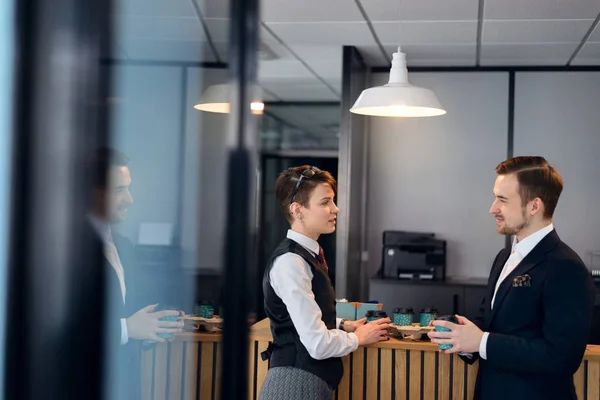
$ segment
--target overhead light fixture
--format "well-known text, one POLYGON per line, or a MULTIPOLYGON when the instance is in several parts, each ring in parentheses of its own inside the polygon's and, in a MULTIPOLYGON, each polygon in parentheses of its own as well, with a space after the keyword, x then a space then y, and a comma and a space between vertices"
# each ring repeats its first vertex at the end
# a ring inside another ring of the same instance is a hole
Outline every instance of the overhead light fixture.
POLYGON ((392 65, 390 71, 390 76, 388 84, 363 90, 350 111, 357 114, 375 116, 400 117, 429 117, 442 115, 446 113, 434 92, 428 89, 411 85, 408 81, 405 55, 398 46, 398 51, 393 54, 392 65))
MULTIPOLYGON (((231 94, 232 86, 229 84, 219 84, 208 87, 201 97, 201 98, 198 104, 194 105, 194 108, 202 111, 216 113, 229 113, 230 111, 231 94)), ((252 100, 250 104, 250 109, 253 114, 262 114, 264 109, 264 104, 262 100, 260 85, 249 85, 252 100)))
MULTIPOLYGON (((363 90, 350 111, 356 114, 375 116, 400 117, 428 117, 446 114, 434 92, 428 89, 411 85, 408 81, 408 73, 406 63, 406 56, 398 45, 397 52, 393 53, 392 62, 388 84, 363 90)), ((401 25, 400 8, 399 3, 399 38, 401 25)))

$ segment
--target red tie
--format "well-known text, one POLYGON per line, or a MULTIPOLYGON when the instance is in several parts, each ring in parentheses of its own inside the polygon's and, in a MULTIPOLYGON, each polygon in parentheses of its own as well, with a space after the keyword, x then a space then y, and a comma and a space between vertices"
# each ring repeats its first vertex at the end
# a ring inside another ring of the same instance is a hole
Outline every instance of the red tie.
POLYGON ((316 257, 317 260, 323 269, 327 272, 328 272, 328 267, 324 256, 324 252, 322 248, 320 246, 319 253, 316 257))

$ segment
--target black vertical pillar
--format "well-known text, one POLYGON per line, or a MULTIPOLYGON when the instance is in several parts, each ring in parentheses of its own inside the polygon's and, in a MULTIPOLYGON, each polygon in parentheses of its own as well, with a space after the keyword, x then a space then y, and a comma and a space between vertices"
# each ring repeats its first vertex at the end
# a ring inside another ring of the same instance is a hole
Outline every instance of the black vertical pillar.
POLYGON ((366 186, 367 182, 366 169, 368 151, 367 131, 368 117, 353 114, 349 111, 363 90, 367 88, 369 71, 360 54, 354 46, 344 46, 343 53, 342 88, 339 151, 338 182, 338 205, 341 211, 338 215, 338 220, 336 240, 337 249, 336 268, 336 298, 347 298, 352 301, 363 301, 368 292, 368 276, 365 270, 367 266, 362 264, 363 252, 366 248, 365 228, 366 186))
POLYGON ((248 330, 247 321, 250 281, 255 268, 256 228, 256 195, 257 141, 256 122, 250 111, 251 93, 251 85, 256 84, 257 68, 257 49, 259 26, 259 0, 231 0, 231 11, 230 54, 229 62, 232 90, 228 160, 227 185, 227 219, 225 251, 225 284, 226 292, 224 299, 223 376, 221 393, 223 399, 237 400, 247 397, 247 364, 248 330))
POLYGON ((90 193, 85 160, 95 148, 107 142, 107 116, 104 104, 108 85, 107 70, 100 68, 99 61, 102 54, 107 54, 110 43, 110 1, 42 0, 20 0, 16 2, 16 43, 12 167, 11 216, 9 255, 5 385, 4 399, 101 399, 104 326, 102 263, 101 249, 89 232, 84 222, 90 193))

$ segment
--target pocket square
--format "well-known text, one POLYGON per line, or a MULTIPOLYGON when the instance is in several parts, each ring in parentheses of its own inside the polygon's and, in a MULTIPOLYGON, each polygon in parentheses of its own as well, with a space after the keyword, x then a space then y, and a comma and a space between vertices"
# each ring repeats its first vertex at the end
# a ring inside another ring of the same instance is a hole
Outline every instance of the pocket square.
POLYGON ((518 276, 513 279, 513 287, 530 287, 531 285, 531 278, 529 275, 525 274, 525 275, 518 276))

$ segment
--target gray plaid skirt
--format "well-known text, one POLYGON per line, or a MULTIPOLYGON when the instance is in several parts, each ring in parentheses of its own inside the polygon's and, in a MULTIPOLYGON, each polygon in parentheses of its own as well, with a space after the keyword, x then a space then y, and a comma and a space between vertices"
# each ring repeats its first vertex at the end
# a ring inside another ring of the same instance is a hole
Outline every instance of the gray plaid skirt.
POLYGON ((266 377, 260 392, 259 400, 331 400, 332 396, 332 391, 325 381, 313 374, 298 368, 290 367, 274 367, 269 370, 266 377))

